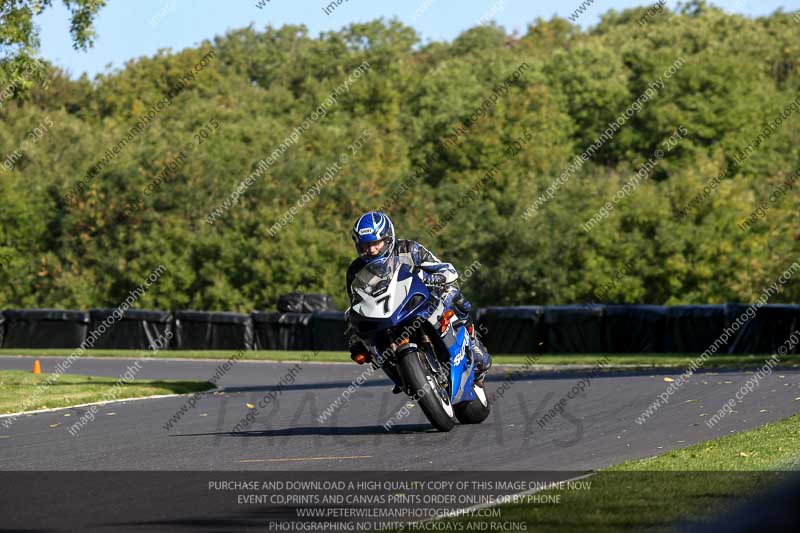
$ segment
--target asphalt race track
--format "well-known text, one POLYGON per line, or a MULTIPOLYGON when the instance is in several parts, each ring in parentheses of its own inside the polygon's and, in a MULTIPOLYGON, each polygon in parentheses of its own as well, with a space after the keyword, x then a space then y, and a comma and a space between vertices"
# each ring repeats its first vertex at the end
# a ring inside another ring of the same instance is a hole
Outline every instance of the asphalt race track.
MULTIPOLYGON (((432 430, 417 406, 388 432, 383 425, 408 402, 405 396, 392 394, 388 381, 377 372, 352 396, 351 401, 322 423, 317 418, 365 368, 352 364, 238 362, 219 382, 220 391, 206 393, 168 430, 164 427, 187 401, 187 395, 100 405, 95 418, 73 437, 67 429, 89 409, 81 406, 19 417, 8 427, 0 426, 0 470, 257 470, 508 470, 591 470, 633 459, 656 455, 672 449, 786 418, 800 411, 800 370, 776 370, 711 430, 705 423, 752 374, 744 372, 698 373, 642 426, 634 421, 669 385, 664 378, 680 372, 653 374, 612 374, 592 378, 584 392, 567 401, 563 414, 545 423, 536 423, 583 378, 580 373, 527 374, 513 381, 493 406, 490 417, 480 426, 458 426, 448 434, 432 430), (250 411, 247 404, 256 405, 271 393, 274 398, 245 431, 231 431, 250 411), (295 367, 294 381, 278 393, 275 385, 295 367)), ((193 379, 208 380, 223 361, 146 360, 136 378, 193 379)), ((134 359, 78 359, 68 372, 78 374, 119 377, 134 359)), ((0 369, 31 369, 33 357, 1 357, 0 369)), ((486 384, 490 394, 503 383, 503 369, 496 366, 486 384)), ((40 358, 43 372, 51 372, 61 358, 40 358)))

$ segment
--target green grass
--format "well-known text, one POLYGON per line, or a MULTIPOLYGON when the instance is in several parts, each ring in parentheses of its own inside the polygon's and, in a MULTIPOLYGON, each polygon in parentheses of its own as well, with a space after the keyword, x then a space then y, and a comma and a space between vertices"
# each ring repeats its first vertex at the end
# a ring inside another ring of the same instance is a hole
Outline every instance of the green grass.
MULTIPOLYGON (((155 353, 144 350, 87 350, 84 354, 88 357, 114 357, 137 358, 144 357, 194 359, 228 359, 236 350, 212 350, 206 351, 184 350, 166 350, 155 353)), ((685 368, 698 356, 683 354, 609 354, 610 368, 621 366, 647 368, 661 367, 680 369, 685 368)), ((343 352, 329 351, 320 352, 306 351, 256 351, 246 351, 241 360, 284 361, 351 362, 349 354, 343 352)), ((723 355, 710 358, 703 367, 707 369, 743 368, 763 365, 767 355, 723 355)), ((562 355, 540 355, 535 362, 542 365, 572 365, 576 364, 594 366, 603 356, 599 354, 564 354, 562 355)), ((1 349, 0 355, 56 356, 65 357, 71 354, 74 350, 66 349, 1 349)), ((496 364, 525 364, 527 356, 514 354, 498 354, 493 359, 496 364)), ((781 359, 781 366, 800 366, 800 355, 788 355, 781 359)))
POLYGON ((495 521, 526 522, 530 531, 599 531, 603 532, 661 530, 669 529, 672 522, 683 520, 711 519, 714 515, 740 503, 743 499, 778 482, 784 474, 780 470, 797 469, 800 456, 800 414, 788 419, 752 430, 735 434, 675 450, 656 457, 627 462, 599 472, 585 479, 591 482, 590 490, 554 490, 538 493, 544 495, 560 495, 560 503, 521 503, 500 506, 501 518, 459 518, 459 522, 495 521))
POLYGON ((34 374, 28 371, 0 371, 0 414, 19 412, 23 409, 26 401, 35 390, 40 390, 36 404, 32 406, 27 406, 27 410, 62 407, 100 401, 166 394, 182 394, 213 389, 209 382, 173 380, 133 380, 123 384, 118 390, 112 392, 119 378, 99 377, 63 374, 49 386, 38 389, 37 386, 48 378, 49 374, 34 374))

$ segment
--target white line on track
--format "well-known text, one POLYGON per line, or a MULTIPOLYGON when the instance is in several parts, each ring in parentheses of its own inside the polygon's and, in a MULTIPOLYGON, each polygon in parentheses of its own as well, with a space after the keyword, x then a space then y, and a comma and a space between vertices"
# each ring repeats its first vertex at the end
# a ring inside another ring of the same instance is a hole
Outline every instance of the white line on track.
POLYGON ((294 458, 284 458, 262 459, 239 460, 240 463, 261 462, 282 462, 305 461, 317 461, 330 460, 371 458, 374 456, 360 455, 358 456, 336 456, 316 457, 294 458))
MULTIPOLYGON (((0 414, 0 418, 17 417, 24 415, 29 415, 50 412, 95 405, 103 405, 124 402, 173 397, 190 395, 195 393, 189 393, 185 394, 173 394, 150 396, 119 399, 95 402, 74 405, 62 407, 50 408, 28 411, 6 414, 0 414)), ((203 392, 211 392, 212 390, 203 392)))

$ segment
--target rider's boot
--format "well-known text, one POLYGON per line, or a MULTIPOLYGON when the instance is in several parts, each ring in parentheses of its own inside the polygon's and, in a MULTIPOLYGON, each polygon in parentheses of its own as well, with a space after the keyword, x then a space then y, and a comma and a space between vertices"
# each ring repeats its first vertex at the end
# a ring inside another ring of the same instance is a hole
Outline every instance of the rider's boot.
POLYGON ((484 383, 484 379, 492 365, 491 356, 479 338, 472 324, 469 324, 467 327, 471 337, 472 355, 475 361, 475 384, 479 386, 483 387, 484 383))

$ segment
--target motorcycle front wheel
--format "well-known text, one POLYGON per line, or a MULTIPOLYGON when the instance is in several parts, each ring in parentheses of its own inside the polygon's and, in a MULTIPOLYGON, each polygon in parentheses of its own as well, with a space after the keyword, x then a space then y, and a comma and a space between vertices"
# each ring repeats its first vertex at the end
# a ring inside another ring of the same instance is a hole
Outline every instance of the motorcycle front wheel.
POLYGON ((418 351, 414 350, 406 354, 400 361, 398 365, 398 370, 404 382, 410 390, 412 398, 416 399, 420 407, 432 425, 439 431, 448 432, 456 425, 454 409, 449 400, 449 393, 441 387, 434 377, 418 351))

